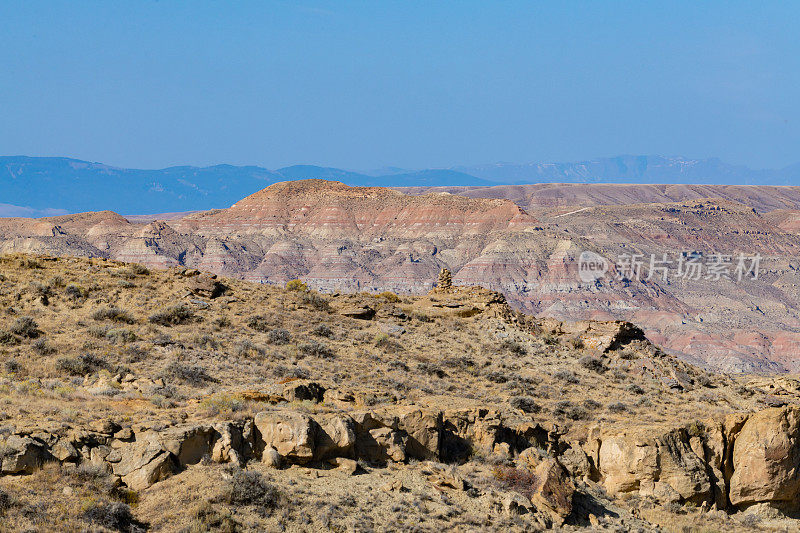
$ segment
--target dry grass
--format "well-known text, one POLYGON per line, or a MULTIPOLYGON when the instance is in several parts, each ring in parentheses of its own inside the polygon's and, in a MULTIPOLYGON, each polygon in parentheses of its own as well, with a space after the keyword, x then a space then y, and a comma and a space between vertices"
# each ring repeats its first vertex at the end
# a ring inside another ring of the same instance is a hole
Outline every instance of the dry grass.
MULTIPOLYGON (((263 405, 242 395, 250 390, 268 397, 299 377, 351 395, 354 409, 388 403, 428 405, 448 408, 497 408, 520 421, 557 422, 566 433, 564 439, 584 440, 591 424, 628 425, 642 418, 649 424, 674 424, 757 405, 764 395, 740 387, 734 379, 694 372, 699 386, 685 391, 671 390, 641 370, 641 361, 660 361, 662 357, 651 345, 638 341, 603 355, 552 328, 526 328, 488 312, 480 299, 466 294, 464 308, 442 307, 440 295, 396 298, 389 295, 321 295, 293 282, 286 289, 225 279, 227 294, 213 300, 187 295, 192 282, 177 270, 152 270, 99 259, 0 257, 0 401, 3 423, 16 429, 63 425, 80 426, 108 417, 128 426, 143 421, 151 426, 224 420, 256 413, 263 405), (377 310, 373 321, 341 316, 337 310, 365 305, 377 310), (714 405, 701 401, 710 386, 714 388, 714 405)), ((424 482, 426 465, 412 465, 403 475, 412 491, 398 495, 375 491, 386 482, 379 471, 344 479, 312 480, 302 468, 277 472, 263 478, 278 490, 281 503, 269 514, 224 495, 222 467, 198 465, 147 490, 138 505, 107 487, 103 476, 81 481, 74 472, 50 466, 28 478, 0 478, 0 512, 7 513, 2 526, 16 530, 52 528, 78 531, 127 520, 123 503, 157 530, 272 530, 292 523, 301 530, 331 528, 356 529, 353 517, 362 517, 366 529, 392 523, 398 529, 442 530, 445 524, 460 524, 461 531, 484 528, 493 503, 459 493, 454 504, 424 482), (357 504, 337 500, 351 494, 357 504), (61 492, 68 485, 74 492, 69 498, 61 492)), ((464 466, 474 485, 484 482, 487 491, 500 482, 508 489, 522 491, 528 480, 502 469, 496 474, 473 463, 464 466)), ((524 530, 531 525, 493 517, 493 529, 524 530)), ((315 411, 337 411, 337 404, 303 402, 294 407, 315 411)))

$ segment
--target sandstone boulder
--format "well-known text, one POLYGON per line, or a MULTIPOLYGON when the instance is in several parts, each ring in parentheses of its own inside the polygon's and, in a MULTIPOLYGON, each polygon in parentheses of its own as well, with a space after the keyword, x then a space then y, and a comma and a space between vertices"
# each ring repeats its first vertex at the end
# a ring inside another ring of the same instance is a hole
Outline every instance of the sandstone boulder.
POLYGON ((295 412, 265 411, 257 414, 254 423, 261 436, 262 446, 272 446, 283 458, 295 463, 302 464, 313 460, 314 454, 317 423, 307 415, 295 412))
POLYGON ((744 507, 761 502, 797 506, 797 500, 800 495, 800 409, 793 407, 766 409, 749 416, 736 437, 733 446, 732 461, 733 471, 730 481, 730 501, 734 506, 744 507))
POLYGON ((360 306, 348 307, 343 309, 339 311, 340 314, 347 317, 364 320, 372 320, 376 313, 375 309, 372 308, 366 305, 360 306))
POLYGON ((214 299, 222 295, 226 292, 227 287, 216 279, 216 275, 201 274, 196 276, 189 285, 189 290, 194 294, 198 296, 214 299))
POLYGON ((358 465, 357 461, 348 458, 340 457, 336 457, 331 460, 331 464, 336 467, 336 469, 348 475, 354 475, 358 469, 358 465))
POLYGON ((712 493, 711 480, 707 474, 705 461, 696 455, 689 444, 689 438, 684 429, 675 429, 654 437, 644 430, 635 430, 614 435, 601 437, 597 458, 597 466, 601 475, 604 487, 612 494, 616 494, 639 491, 648 495, 657 496, 656 491, 665 494, 672 493, 665 487, 656 487, 657 482, 666 484, 680 496, 681 501, 691 501, 698 504, 708 499, 712 493))
POLYGON ((548 513, 555 524, 561 525, 572 511, 575 488, 565 469, 555 460, 555 459, 549 458, 544 460, 535 468, 534 473, 536 480, 531 500, 538 510, 542 510, 548 513))
POLYGON ((121 457, 119 461, 112 464, 112 472, 121 478, 124 483, 132 490, 142 490, 178 471, 178 464, 173 454, 163 449, 156 433, 149 433, 140 440, 120 451, 121 457))
POLYGON ((178 463, 181 467, 199 463, 203 456, 212 454, 214 442, 218 435, 214 428, 210 426, 195 426, 191 427, 173 428, 162 433, 159 437, 165 450, 169 452, 177 459, 178 463))
POLYGON ((68 462, 77 461, 80 456, 78 452, 73 445, 68 439, 61 439, 53 445, 51 449, 52 455, 61 462, 68 462))
POLYGON ((46 447, 41 441, 30 437, 17 435, 10 435, 5 441, 2 455, 0 455, 0 471, 4 474, 11 474, 30 473, 39 468, 44 462, 54 459, 46 447))
POLYGON ((344 415, 333 415, 319 421, 319 426, 316 434, 314 458, 318 460, 336 457, 353 457, 356 440, 356 427, 355 422, 351 417, 344 415))
POLYGON ((412 457, 423 460, 439 459, 441 450, 443 425, 443 417, 442 412, 412 408, 405 408, 398 413, 398 427, 408 435, 407 453, 412 457))
POLYGON ((280 468, 282 463, 282 459, 280 455, 275 448, 269 446, 265 448, 262 454, 262 463, 270 467, 275 468, 280 468))
POLYGON ((254 442, 253 422, 250 419, 241 423, 224 422, 216 424, 214 428, 218 436, 217 440, 214 443, 211 452, 211 459, 216 462, 223 463, 230 462, 243 467, 248 457, 253 454, 254 442))

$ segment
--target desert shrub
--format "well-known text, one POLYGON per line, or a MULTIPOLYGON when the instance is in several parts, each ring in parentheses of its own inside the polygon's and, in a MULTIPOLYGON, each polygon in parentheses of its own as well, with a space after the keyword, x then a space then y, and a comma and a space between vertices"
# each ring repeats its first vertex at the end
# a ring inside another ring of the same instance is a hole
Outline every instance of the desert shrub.
POLYGON ((389 291, 384 291, 376 296, 376 297, 385 299, 388 302, 397 303, 401 300, 399 296, 393 292, 389 291))
POLYGON ((402 345, 388 335, 384 333, 377 333, 373 339, 373 342, 376 347, 381 348, 384 352, 389 353, 395 353, 403 350, 402 345))
POLYGON ((285 345, 291 343, 291 335, 286 329, 278 328, 269 331, 267 335, 267 339, 270 344, 277 345, 285 345))
POLYGON ((115 344, 122 344, 131 342, 135 342, 137 338, 136 334, 132 331, 128 329, 122 328, 118 328, 109 330, 106 334, 106 339, 115 344))
POLYGON ((92 502, 86 509, 83 516, 85 520, 94 525, 99 526, 113 530, 123 532, 131 531, 132 527, 136 522, 128 505, 121 502, 92 502))
POLYGON ((241 526, 233 517, 230 511, 216 509, 210 502, 206 501, 197 509, 194 516, 194 520, 190 528, 184 531, 191 533, 209 532, 232 533, 241 531, 241 526))
POLYGON ((559 344, 559 339, 552 335, 543 335, 542 340, 545 345, 551 346, 559 344))
POLYGON ((494 371, 486 374, 486 379, 494 383, 500 384, 508 382, 508 377, 504 374, 500 372, 494 371))
POLYGON ((100 369, 107 367, 107 363, 102 359, 92 354, 84 354, 76 357, 64 357, 56 360, 56 369, 61 372, 71 375, 80 376, 88 374, 100 369))
POLYGON ((49 299, 53 294, 52 288, 48 285, 37 282, 30 282, 30 288, 35 297, 39 298, 44 305, 48 305, 49 299))
POLYGON ((387 365, 390 370, 397 370, 407 372, 409 371, 409 367, 403 362, 398 360, 394 360, 390 362, 387 365))
POLYGON ((585 420, 590 418, 589 414, 584 407, 576 405, 569 401, 565 400, 557 402, 557 403, 553 411, 554 416, 566 418, 572 420, 585 420))
POLYGON ((286 283, 286 289, 290 291, 304 292, 309 290, 307 284, 297 278, 286 283))
POLYGON ((56 352, 56 349, 50 345, 46 338, 41 338, 34 341, 31 346, 35 353, 41 356, 44 356, 52 354, 56 352))
POLYGON ((95 338, 104 339, 110 328, 107 326, 95 325, 91 325, 87 331, 90 336, 95 338))
POLYGON ((152 323, 164 326, 180 325, 192 321, 196 319, 194 312, 186 306, 181 304, 169 307, 157 313, 153 314, 149 317, 149 321, 152 323))
POLYGON ((695 379, 695 382, 699 385, 703 387, 709 388, 713 387, 713 384, 711 380, 707 375, 703 374, 699 374, 695 379))
POLYGON ((585 346, 584 342, 581 338, 577 337, 572 339, 571 339, 570 343, 574 349, 579 350, 584 348, 585 346))
POLYGON ((247 322, 248 327, 256 331, 263 332, 268 331, 271 325, 267 318, 259 315, 254 315, 249 318, 247 322))
POLYGON ((279 378, 290 379, 306 379, 310 377, 310 372, 304 368, 296 367, 287 368, 287 367, 282 365, 278 365, 272 371, 275 376, 279 378))
POLYGON ((35 259, 25 257, 20 259, 19 263, 21 268, 30 269, 43 269, 44 265, 39 261, 35 259))
POLYGON ((423 312, 416 311, 411 313, 411 316, 415 319, 421 322, 426 323, 430 323, 434 322, 434 319, 423 312))
POLYGON ((609 411, 613 413, 622 413, 627 411, 628 409, 626 405, 624 403, 620 402, 610 404, 607 408, 608 410, 609 411))
POLYGON ((136 285, 130 281, 126 280, 122 280, 118 281, 117 285, 122 288, 134 288, 136 285))
POLYGON ((22 367, 19 362, 14 359, 9 359, 4 363, 4 368, 7 373, 14 374, 21 372, 22 367))
POLYGON ((114 307, 108 307, 96 310, 92 315, 92 319, 99 321, 104 320, 108 320, 122 323, 133 324, 135 319, 125 310, 114 307))
POLYGON ((142 265, 133 263, 134 264, 130 264, 124 269, 127 274, 134 276, 146 276, 150 274, 150 272, 148 268, 142 265))
POLYGON ((460 356, 458 357, 451 357, 443 359, 441 362, 442 365, 451 368, 456 368, 462 370, 470 370, 474 368, 475 364, 474 360, 468 357, 460 356))
POLYGON ((633 383, 630 383, 626 388, 627 391, 633 394, 635 394, 640 395, 645 393, 645 391, 642 387, 637 384, 633 383))
POLYGON ((124 361, 129 364, 139 362, 147 358, 149 352, 147 348, 143 347, 140 345, 132 345, 123 348, 120 353, 124 357, 124 361))
POLYGON ((534 491, 537 484, 537 479, 534 473, 526 469, 517 468, 503 465, 498 465, 493 469, 492 474, 495 479, 504 489, 516 492, 527 498, 532 498, 534 491))
POLYGON ((331 358, 335 357, 335 352, 329 347, 326 344, 315 341, 310 341, 312 342, 302 344, 298 346, 299 353, 308 356, 323 358, 331 358))
POLYGON ((625 349, 620 352, 618 356, 622 359, 625 360, 633 360, 638 358, 637 354, 631 350, 627 349, 625 349))
MULTIPOLYGON (((749 513, 739 518, 740 523, 745 527, 754 530, 760 529, 758 524, 762 524, 763 518, 757 514, 753 513, 749 513)), ((679 512, 686 513, 682 508, 679 512)))
POLYGON ((215 350, 220 347, 220 343, 215 339, 211 336, 207 334, 195 336, 194 345, 205 348, 209 350, 215 350))
POLYGON ((66 287, 64 291, 66 296, 75 301, 79 300, 87 296, 87 291, 76 285, 71 284, 66 287))
POLYGON ((588 356, 581 357, 578 361, 581 366, 586 369, 592 371, 602 374, 608 370, 601 360, 587 355, 588 356))
POLYGON ((239 506, 257 506, 261 512, 267 514, 277 507, 279 500, 279 491, 259 473, 255 471, 248 471, 237 469, 230 469, 230 476, 223 494, 224 501, 230 505, 239 506))
POLYGON ((443 370, 436 364, 427 362, 423 362, 418 364, 416 368, 420 372, 426 374, 435 376, 440 379, 446 377, 447 373, 443 370))
POLYGON ((513 354, 517 355, 522 356, 526 355, 527 351, 525 347, 518 342, 509 339, 505 339, 501 344, 501 348, 513 354))
POLYGON ((15 345, 20 343, 20 339, 9 331, 5 330, 0 330, 0 344, 7 345, 15 345))
POLYGON ((602 404, 592 399, 587 399, 582 402, 582 405, 587 409, 592 410, 596 410, 602 407, 602 404))
POLYGON ((30 317, 19 317, 12 325, 9 329, 10 333, 23 337, 34 339, 38 337, 42 333, 38 328, 38 324, 30 317))
POLYGON ((1 489, 0 490, 0 517, 4 516, 9 509, 13 506, 13 501, 11 497, 8 493, 1 489))
POLYGON ((212 321, 213 325, 219 328, 226 328, 231 326, 231 320, 226 316, 220 316, 216 318, 212 321))
POLYGON ((238 357, 253 357, 262 356, 265 354, 265 350, 262 347, 258 346, 248 339, 245 339, 238 342, 235 347, 235 355, 238 357))
POLYGON ((233 413, 239 411, 244 407, 245 403, 241 398, 238 398, 229 394, 216 394, 202 400, 201 405, 207 412, 210 415, 216 415, 222 413, 233 413))
POLYGON ((535 402, 533 398, 525 396, 518 396, 510 399, 509 402, 512 407, 519 409, 526 413, 538 413, 542 408, 535 402))
POLYGON ((327 337, 329 338, 333 336, 333 331, 325 324, 319 324, 310 332, 314 335, 322 337, 327 337))
POLYGON ((166 365, 159 376, 165 381, 179 381, 194 386, 198 386, 210 381, 215 381, 212 377, 208 375, 205 369, 198 365, 186 365, 177 361, 173 361, 166 365))
POLYGON ((313 308, 320 311, 331 312, 331 307, 328 299, 316 292, 308 291, 303 293, 300 299, 300 302, 313 308))
POLYGON ((640 407, 644 407, 647 408, 652 406, 653 402, 647 397, 641 397, 635 404, 640 407))
POLYGON ((579 383, 579 379, 575 375, 574 373, 566 369, 561 369, 553 374, 553 377, 571 384, 575 384, 579 383))
POLYGON ((705 425, 701 422, 696 420, 690 422, 685 425, 687 433, 690 437, 699 437, 703 435, 706 431, 705 425))

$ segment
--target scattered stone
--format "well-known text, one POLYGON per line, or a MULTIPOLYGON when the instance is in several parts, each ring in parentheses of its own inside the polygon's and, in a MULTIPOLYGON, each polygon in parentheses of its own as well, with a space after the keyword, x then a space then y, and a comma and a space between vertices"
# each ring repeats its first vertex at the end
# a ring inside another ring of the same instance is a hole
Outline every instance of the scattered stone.
POLYGON ((262 463, 270 467, 275 468, 280 468, 281 466, 282 460, 281 456, 276 449, 269 445, 264 451, 262 455, 262 463))
POLYGON ((340 310, 339 313, 344 316, 356 319, 365 320, 372 320, 376 313, 374 309, 366 305, 359 307, 350 307, 340 310))
POLYGON ((335 466, 338 470, 344 472, 349 475, 355 474, 358 468, 358 464, 355 460, 342 457, 336 457, 331 460, 331 464, 335 466))
POLYGON ((404 486, 401 480, 395 479, 396 480, 391 480, 382 486, 381 490, 385 492, 404 492, 407 490, 404 486))

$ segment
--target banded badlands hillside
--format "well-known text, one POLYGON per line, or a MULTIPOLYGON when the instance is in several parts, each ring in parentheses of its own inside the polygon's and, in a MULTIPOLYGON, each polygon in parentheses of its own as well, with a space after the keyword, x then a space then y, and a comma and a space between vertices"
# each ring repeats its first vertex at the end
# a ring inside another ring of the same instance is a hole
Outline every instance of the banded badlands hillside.
POLYGON ((482 286, 503 293, 514 307, 538 315, 564 319, 624 319, 642 326, 650 339, 688 361, 726 372, 797 372, 800 352, 800 187, 743 186, 565 185, 545 184, 513 187, 412 189, 358 188, 319 179, 277 183, 225 209, 161 217, 127 219, 110 211, 36 219, 0 219, 0 251, 113 258, 159 268, 180 265, 261 283, 281 284, 298 277, 321 291, 392 291, 406 295, 428 291, 441 267, 450 269, 457 284, 482 286), (707 259, 714 254, 760 256, 759 272, 737 280, 729 266, 730 279, 686 279, 675 274, 648 276, 649 257, 669 256, 675 265, 683 253, 707 259), (586 282, 579 277, 579 258, 587 250, 608 259, 610 270, 603 278, 586 282), (644 259, 640 276, 625 275, 614 265, 634 253, 644 259))

